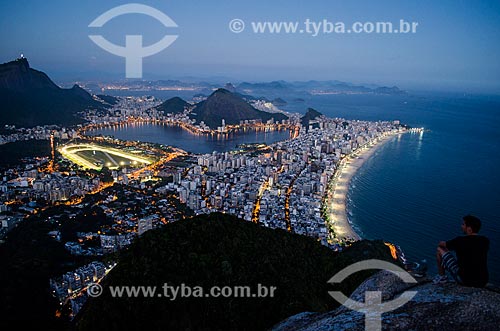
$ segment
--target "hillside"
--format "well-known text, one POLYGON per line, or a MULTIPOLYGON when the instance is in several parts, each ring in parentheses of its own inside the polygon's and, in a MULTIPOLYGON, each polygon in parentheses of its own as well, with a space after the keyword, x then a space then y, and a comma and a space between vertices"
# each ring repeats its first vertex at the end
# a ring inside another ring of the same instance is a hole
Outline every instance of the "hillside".
POLYGON ((179 97, 174 97, 167 100, 159 105, 155 107, 155 109, 164 113, 165 114, 171 113, 174 114, 182 113, 186 107, 191 106, 187 102, 179 97))
POLYGON ((301 117, 301 123, 304 127, 308 128, 310 121, 314 120, 319 117, 323 115, 323 114, 319 112, 312 108, 308 108, 306 113, 305 115, 301 117))
MULTIPOLYGON (((303 311, 325 312, 336 307, 336 302, 328 294, 329 286, 326 281, 342 268, 353 262, 368 258, 391 259, 388 248, 381 242, 360 241, 344 252, 339 254, 321 245, 311 238, 262 227, 225 214, 215 213, 169 224, 161 229, 149 231, 121 255, 119 262, 102 284, 105 289, 110 285, 149 285, 161 288, 163 284, 198 286, 208 290, 213 286, 249 286, 254 290, 258 284, 277 287, 275 296, 266 298, 178 298, 173 301, 166 298, 112 298, 108 290, 97 298, 91 298, 78 317, 76 323, 77 330, 103 329, 112 330, 135 329, 160 330, 264 330, 291 315, 303 311)), ((351 293, 370 273, 360 272, 345 282, 344 292, 351 293)))
POLYGON ((0 158, 0 170, 4 167, 12 167, 23 163, 23 159, 27 157, 39 156, 42 157, 46 156, 47 157, 51 155, 51 148, 50 141, 46 140, 27 140, 25 141, 18 141, 0 145, 0 155, 2 155, 2 158, 0 158))
POLYGON ((24 57, 11 62, 0 64, 0 100, 1 108, 0 125, 11 124, 21 127, 29 127, 48 124, 69 125, 83 122, 76 114, 89 108, 101 108, 102 104, 94 100, 90 94, 75 84, 71 89, 61 89, 43 72, 30 68, 28 61, 24 57))
POLYGON ((279 121, 288 118, 282 114, 273 114, 257 110, 249 104, 241 97, 224 89, 219 89, 214 92, 205 100, 197 104, 193 110, 192 117, 196 119, 198 123, 202 121, 210 127, 212 128, 216 128, 221 125, 223 118, 226 124, 239 124, 241 120, 252 120, 259 119, 265 122, 272 118, 279 121))

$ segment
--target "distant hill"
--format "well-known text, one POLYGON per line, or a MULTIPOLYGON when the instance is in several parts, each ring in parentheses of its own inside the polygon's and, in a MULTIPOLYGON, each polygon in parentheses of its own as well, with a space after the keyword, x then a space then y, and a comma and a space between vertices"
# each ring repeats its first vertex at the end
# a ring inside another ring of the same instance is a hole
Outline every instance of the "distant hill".
MULTIPOLYGON (((243 95, 246 100, 260 99, 265 96, 269 101, 282 98, 289 101, 302 100, 309 99, 310 95, 327 94, 371 94, 394 95, 403 95, 408 93, 396 87, 381 86, 372 84, 356 84, 334 80, 319 81, 315 80, 303 81, 285 81, 281 80, 268 82, 242 82, 238 84, 229 83, 220 83, 200 81, 196 82, 190 77, 189 82, 185 82, 177 80, 163 80, 143 82, 139 84, 137 81, 117 82, 119 86, 127 86, 129 91, 140 91, 145 87, 152 90, 156 89, 161 90, 166 87, 173 88, 189 88, 196 92, 195 96, 201 94, 208 95, 221 86, 232 93, 243 95)), ((98 85, 93 90, 99 93, 100 89, 98 85)), ((89 88, 94 85, 88 84, 85 86, 89 88)))
POLYGON ((371 85, 357 85, 345 82, 335 80, 323 81, 309 80, 311 81, 295 81, 293 82, 279 81, 256 83, 243 82, 237 86, 236 91, 238 92, 257 95, 261 94, 274 97, 287 95, 300 96, 304 96, 312 94, 329 94, 344 93, 348 94, 352 93, 359 94, 374 94, 397 95, 407 94, 396 86, 390 87, 379 87, 371 85))
POLYGON ((281 81, 263 82, 258 82, 254 83, 244 82, 241 83, 236 86, 236 92, 244 94, 261 95, 266 96, 272 99, 277 98, 280 96, 292 94, 298 92, 293 85, 287 82, 280 80, 281 81))
POLYGON ((161 111, 165 114, 170 113, 176 114, 181 113, 183 112, 185 108, 190 106, 191 105, 184 100, 179 97, 174 97, 167 100, 161 104, 155 107, 156 110, 161 111))
POLYGON ((242 120, 251 120, 260 119, 264 122, 270 120, 272 117, 275 121, 278 120, 287 119, 287 116, 279 113, 273 113, 273 114, 257 110, 239 96, 224 89, 219 89, 214 92, 205 100, 197 104, 196 105, 191 116, 196 119, 198 123, 202 121, 210 127, 212 128, 216 128, 221 125, 223 118, 226 124, 238 124, 242 120))
POLYGON ((60 89, 45 73, 30 68, 28 61, 24 57, 11 62, 0 64, 0 102, 1 108, 0 125, 11 124, 21 127, 29 127, 48 124, 69 125, 83 122, 76 114, 90 108, 102 108, 103 104, 93 99, 91 95, 76 84, 70 89, 60 89))
POLYGON ((245 90, 246 89, 250 90, 259 89, 287 89, 290 87, 288 82, 283 81, 271 81, 273 82, 253 83, 243 82, 238 85, 237 88, 241 90, 245 90))
POLYGON ((323 114, 319 112, 312 108, 308 108, 308 109, 305 115, 301 117, 301 123, 304 127, 308 128, 309 124, 310 121, 315 119, 318 117, 322 116, 323 114))
MULTIPOLYGON (((361 241, 342 253, 335 252, 309 237, 289 233, 283 230, 266 228, 226 214, 214 213, 209 215, 203 215, 169 224, 157 230, 148 231, 123 253, 118 264, 101 284, 106 290, 109 286, 134 285, 146 285, 157 286, 158 291, 163 293, 162 287, 165 282, 170 286, 201 286, 206 292, 213 286, 249 286, 254 294, 258 284, 277 287, 274 297, 180 298, 173 300, 163 297, 112 298, 110 292, 105 290, 99 298, 90 298, 76 319, 76 330, 127 330, 131 329, 164 330, 265 330, 287 317, 302 311, 325 312, 339 306, 327 293, 332 289, 327 281, 341 269, 352 263, 371 258, 377 258, 392 261, 389 250, 382 242, 361 241)), ((364 271, 349 277, 342 285, 341 290, 348 295, 372 272, 364 271)))
POLYGON ((225 84, 224 89, 225 89, 233 93, 237 90, 236 89, 235 87, 231 82, 230 84, 229 82, 225 84))
POLYGON ((375 93, 380 94, 398 95, 402 94, 406 94, 406 92, 402 90, 401 90, 396 86, 392 86, 394 87, 379 87, 374 90, 375 93))

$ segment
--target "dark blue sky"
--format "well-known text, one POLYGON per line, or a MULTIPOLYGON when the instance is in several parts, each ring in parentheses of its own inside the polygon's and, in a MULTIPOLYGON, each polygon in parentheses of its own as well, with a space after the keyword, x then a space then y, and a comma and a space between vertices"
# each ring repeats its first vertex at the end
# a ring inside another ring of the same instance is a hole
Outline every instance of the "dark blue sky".
POLYGON ((302 80, 323 80, 334 79, 360 83, 395 85, 408 89, 446 89, 464 91, 500 92, 500 1, 421 0, 415 1, 392 0, 362 1, 358 0, 302 1, 281 0, 275 1, 197 1, 193 0, 145 1, 139 2, 159 9, 175 21, 179 28, 166 28, 153 18, 143 15, 124 15, 111 20, 102 28, 88 28, 89 23, 105 11, 128 1, 1 1, 0 6, 0 62, 6 62, 24 53, 33 67, 44 71, 58 80, 94 77, 124 78, 124 59, 110 54, 98 47, 88 38, 89 34, 101 34, 113 43, 124 45, 125 34, 143 34, 145 46, 154 43, 167 34, 178 34, 178 38, 170 47, 155 55, 144 59, 144 79, 163 79, 193 76, 207 78, 219 76, 237 81, 302 80), (342 21, 349 25, 358 21, 388 21, 398 24, 400 19, 419 23, 416 34, 321 34, 315 37, 308 34, 256 34, 251 31, 250 21, 294 21, 303 22, 308 18, 313 21, 342 21), (228 24, 234 17, 246 21, 246 30, 236 35, 229 30, 228 24))

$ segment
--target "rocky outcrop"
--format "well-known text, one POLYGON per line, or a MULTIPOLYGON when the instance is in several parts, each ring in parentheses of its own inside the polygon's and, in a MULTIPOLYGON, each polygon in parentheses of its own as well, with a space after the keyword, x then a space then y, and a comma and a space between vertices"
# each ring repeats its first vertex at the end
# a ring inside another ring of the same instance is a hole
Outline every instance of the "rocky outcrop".
MULTIPOLYGON (((350 298, 356 301, 364 301, 365 291, 382 291, 382 301, 385 302, 398 297, 407 290, 418 292, 409 302, 397 309, 382 315, 382 330, 482 330, 487 331, 498 330, 500 323, 500 292, 494 288, 481 289, 461 286, 454 283, 435 285, 427 279, 417 284, 406 284, 393 274, 386 271, 381 271, 365 281, 355 291, 350 298)), ((317 313, 305 312, 291 317, 272 328, 274 331, 297 330, 307 331, 318 330, 365 330, 365 315, 341 306, 335 310, 325 313, 317 313)))
POLYGON ((78 114, 89 109, 102 109, 103 104, 93 99, 88 92, 76 85, 69 89, 63 89, 58 87, 45 73, 31 68, 26 58, 21 58, 11 62, 0 64, 0 125, 14 125, 22 127, 32 127, 38 125, 56 124, 61 125, 71 125, 84 122, 78 114))
POLYGON ((25 91, 33 89, 42 89, 42 88, 54 90, 58 90, 60 88, 55 84, 54 84, 46 74, 40 71, 31 68, 26 58, 20 58, 7 63, 0 64, 0 89, 8 89, 14 91, 25 91))

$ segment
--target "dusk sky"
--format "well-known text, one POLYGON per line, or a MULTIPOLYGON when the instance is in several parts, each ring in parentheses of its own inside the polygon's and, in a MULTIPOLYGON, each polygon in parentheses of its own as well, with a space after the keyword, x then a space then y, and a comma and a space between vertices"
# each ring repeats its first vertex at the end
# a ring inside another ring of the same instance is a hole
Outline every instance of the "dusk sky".
POLYGON ((384 0, 380 1, 278 1, 178 1, 138 1, 156 8, 177 22, 178 28, 167 28, 154 18, 139 14, 122 15, 111 20, 101 28, 89 28, 88 24, 104 12, 127 1, 2 1, 0 5, 0 62, 7 62, 18 57, 22 53, 28 58, 32 67, 44 71, 57 81, 107 77, 113 79, 124 78, 125 60, 100 48, 89 39, 88 34, 100 34, 117 45, 125 45, 125 35, 142 34, 144 45, 154 44, 166 34, 178 35, 178 39, 170 46, 157 54, 143 59, 144 79, 167 79, 189 77, 230 79, 234 81, 307 80, 341 80, 356 83, 371 83, 385 85, 397 85, 406 89, 442 89, 500 94, 500 1, 421 1, 384 0), (251 22, 266 21, 304 22, 307 18, 318 23, 322 21, 343 22, 349 26, 356 22, 391 22, 398 25, 400 20, 419 23, 415 34, 319 34, 315 37, 307 33, 286 34, 256 33, 252 31, 251 22), (246 23, 246 29, 240 33, 230 32, 229 22, 237 17, 246 23))

